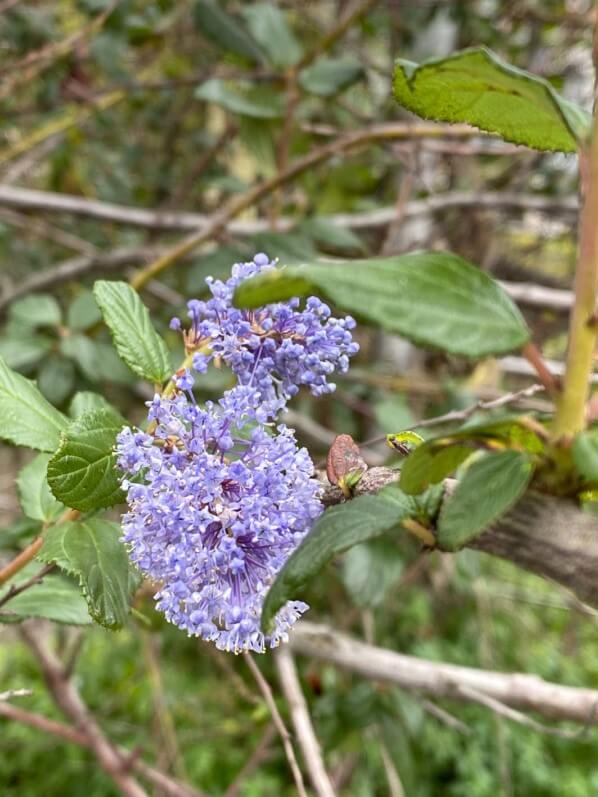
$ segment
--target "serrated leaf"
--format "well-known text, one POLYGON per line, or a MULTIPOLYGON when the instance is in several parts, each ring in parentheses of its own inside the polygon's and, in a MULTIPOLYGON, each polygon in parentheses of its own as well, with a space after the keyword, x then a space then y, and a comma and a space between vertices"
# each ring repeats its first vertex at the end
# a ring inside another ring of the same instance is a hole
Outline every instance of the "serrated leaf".
POLYGON ((594 483, 598 483, 598 429, 594 429, 589 431, 580 433, 574 437, 572 448, 572 454, 575 465, 578 471, 587 482, 594 483))
MULTIPOLYGON (((17 622, 30 618, 36 618, 45 619, 60 623, 74 625, 87 625, 92 622, 86 602, 79 588, 73 582, 61 575, 51 574, 45 576, 41 583, 35 585, 11 599, 0 610, 0 622, 17 622)), ((22 571, 22 577, 17 581, 10 582, 12 586, 18 586, 34 575, 40 565, 36 565, 22 571)))
POLYGON ((103 315, 104 319, 112 334, 115 346, 119 355, 137 375, 156 383, 165 382, 173 372, 169 353, 165 343, 152 326, 148 310, 142 303, 136 291, 125 282, 97 281, 94 286, 94 294, 103 315))
POLYGON ((75 368, 72 362, 68 359, 59 355, 52 355, 43 361, 37 375, 37 382, 40 390, 47 400, 53 404, 62 404, 72 391, 74 386, 75 378, 75 368))
POLYGON ((331 301, 340 308, 349 311, 359 319, 391 332, 398 333, 418 344, 474 358, 511 351, 520 347, 529 339, 529 330, 520 312, 501 286, 482 271, 456 255, 444 252, 420 252, 401 256, 363 260, 309 262, 268 271, 241 284, 236 290, 234 300, 238 307, 255 307, 296 296, 303 296, 315 293, 331 301))
POLYGON ((78 578, 86 598, 90 614, 95 621, 108 628, 115 629, 121 627, 126 621, 129 609, 131 581, 128 555, 120 537, 120 527, 116 524, 99 517, 56 525, 47 530, 44 543, 38 557, 46 562, 55 563, 62 569, 78 578))
POLYGON ((264 601, 261 623, 265 630, 269 629, 278 610, 289 600, 297 597, 296 592, 306 584, 336 555, 398 527, 403 520, 414 513, 414 501, 394 486, 384 489, 376 495, 361 496, 341 505, 331 507, 318 519, 313 527, 279 572, 264 601))
POLYGON ((401 59, 396 62, 394 77, 394 95, 400 104, 423 118, 449 122, 463 122, 498 135, 508 141, 541 150, 574 152, 589 133, 592 118, 585 110, 560 96, 548 81, 510 65, 486 48, 464 50, 445 58, 429 61, 419 65, 401 59))
POLYGON ((452 496, 444 503, 439 516, 437 530, 438 545, 442 550, 455 551, 462 547, 479 535, 516 503, 526 490, 533 473, 533 466, 529 455, 520 452, 507 450, 502 452, 489 454, 471 464, 459 482, 452 496))
POLYGON ((116 414, 117 410, 100 394, 89 391, 79 391, 73 397, 69 406, 68 413, 71 418, 76 418, 87 412, 95 410, 109 410, 116 414))
POLYGON ((242 56, 259 63, 263 61, 263 53, 258 45, 235 17, 225 11, 218 2, 211 0, 199 0, 194 7, 194 19, 197 27, 208 41, 217 45, 223 50, 242 56))
POLYGON ((114 449, 117 434, 127 422, 111 409, 100 409, 86 412, 71 423, 64 432, 60 445, 48 464, 48 482, 54 496, 68 506, 84 512, 112 506, 123 501, 124 497, 120 487, 120 481, 114 449))
POLYGON ((71 329, 80 331, 88 329, 101 321, 102 316, 93 294, 91 290, 83 289, 75 298, 68 307, 67 314, 67 326, 71 329))
POLYGON ((49 294, 30 294, 10 304, 8 315, 9 319, 17 325, 33 329, 46 326, 55 327, 61 323, 62 313, 60 306, 55 298, 49 294))
POLYGON ((0 356, 0 438, 16 444, 47 452, 53 451, 58 447, 61 431, 67 426, 67 419, 44 398, 34 383, 9 368, 0 356))
POLYGON ((18 337, 7 337, 0 340, 0 357, 2 357, 10 368, 17 369, 26 369, 36 364, 51 350, 53 343, 51 339, 36 335, 24 336, 22 335, 18 337))
POLYGON ((44 522, 50 522, 59 516, 65 509, 64 505, 53 496, 50 490, 47 479, 47 468, 50 458, 50 454, 39 454, 27 465, 20 472, 16 481, 21 507, 27 517, 44 522))
POLYGON ((281 117, 283 113, 283 107, 280 97, 270 91, 255 89, 243 92, 233 87, 222 79, 213 78, 208 80, 196 89, 194 93, 195 98, 203 101, 212 102, 234 113, 258 119, 275 119, 281 117))
POLYGON ((342 574, 343 583, 354 604, 362 608, 374 608, 382 603, 387 593, 399 580, 403 571, 403 562, 396 546, 384 536, 351 548, 346 554, 343 561, 342 574))
POLYGON ((357 81, 364 75, 363 66, 356 58, 346 57, 334 58, 322 57, 309 66, 299 72, 299 83, 304 90, 320 96, 329 97, 343 90, 357 81))
POLYGON ((261 47, 273 65, 280 67, 292 66, 299 61, 302 55, 302 48, 289 26, 282 11, 274 5, 259 2, 244 6, 243 13, 251 34, 261 47))

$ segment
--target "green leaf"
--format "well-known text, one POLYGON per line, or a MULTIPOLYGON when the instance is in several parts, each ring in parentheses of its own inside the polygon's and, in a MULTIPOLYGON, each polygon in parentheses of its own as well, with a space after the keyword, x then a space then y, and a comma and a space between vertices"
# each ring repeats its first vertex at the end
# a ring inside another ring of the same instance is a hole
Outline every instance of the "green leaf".
POLYGON ((429 485, 438 483, 455 471, 475 450, 470 446, 454 444, 443 444, 438 441, 431 441, 420 446, 410 453, 401 469, 400 486, 405 493, 412 495, 423 492, 429 485))
POLYGON ((10 524, 0 529, 0 549, 21 551, 24 545, 42 532, 42 522, 30 519, 22 515, 10 524))
POLYGON ((135 374, 156 383, 165 382, 173 372, 169 353, 164 342, 152 326, 147 308, 143 305, 136 291, 125 282, 97 281, 94 286, 94 294, 102 312, 104 319, 112 334, 115 346, 119 355, 135 374))
POLYGON ((68 414, 72 418, 76 418, 87 412, 95 410, 108 410, 117 413, 116 409, 101 395, 90 391, 79 391, 73 397, 69 406, 68 414))
POLYGON ((67 326, 71 329, 80 331, 88 329, 101 321, 102 316, 91 290, 83 289, 71 303, 68 308, 67 315, 67 326))
POLYGON ((33 329, 46 326, 53 327, 60 325, 62 318, 62 312, 60 306, 55 298, 48 294, 30 294, 11 304, 8 315, 10 320, 21 326, 33 329))
POLYGON ((353 231, 349 229, 330 222, 324 217, 315 217, 307 221, 300 225, 300 230, 306 233, 316 241, 322 248, 347 253, 364 253, 365 248, 362 240, 353 231))
POLYGON ((363 66, 357 59, 350 57, 331 58, 322 57, 299 72, 299 83, 305 91, 318 95, 326 97, 332 96, 358 81, 364 74, 363 66))
POLYGON ((287 601, 296 597, 296 592, 306 584, 336 555, 398 527, 402 520, 413 514, 415 505, 412 499, 402 494, 395 485, 384 489, 376 495, 360 496, 346 503, 327 509, 283 566, 268 593, 263 606, 261 623, 263 629, 268 630, 277 612, 287 601))
POLYGON ((59 443, 61 431, 66 427, 67 419, 46 400, 33 382, 11 370, 0 356, 0 438, 21 446, 25 446, 42 451, 54 451, 59 443))
POLYGON ((443 252, 420 252, 413 254, 365 260, 311 262, 268 271, 241 284, 235 292, 235 303, 242 307, 255 307, 272 302, 316 293, 362 320, 391 332, 398 333, 418 344, 474 358, 507 352, 520 347, 529 339, 530 333, 520 312, 499 284, 482 271, 456 255, 443 252))
POLYGON ((471 464, 458 484, 454 493, 444 504, 440 513, 437 530, 438 545, 442 550, 456 551, 478 536, 518 501, 526 490, 533 472, 533 465, 528 455, 517 451, 508 450, 502 452, 489 454, 471 464))
POLYGON ((581 433, 575 436, 572 446, 572 454, 575 465, 578 471, 584 479, 591 483, 598 483, 598 429, 594 429, 589 431, 581 433))
POLYGON ((88 604, 89 612, 94 620, 105 627, 113 629, 122 627, 128 615, 132 582, 127 552, 120 538, 120 527, 116 524, 100 518, 91 518, 86 520, 61 524, 48 529, 39 556, 43 561, 56 563, 59 567, 78 578, 88 604))
POLYGON ((116 436, 127 422, 111 409, 100 409, 86 412, 71 423, 64 433, 59 448, 48 463, 48 482, 55 497, 70 507, 84 512, 114 505, 123 501, 124 497, 121 489, 114 448, 116 436))
POLYGON ((28 335, 30 336, 7 337, 0 340, 0 357, 3 357, 9 367, 15 369, 25 369, 36 364, 51 350, 53 343, 49 338, 35 335, 28 335))
POLYGON ((463 122, 500 136, 508 141, 541 150, 575 152, 579 143, 589 136, 591 117, 586 111, 561 97, 547 81, 504 62, 498 55, 484 48, 461 51, 445 58, 429 61, 419 65, 401 59, 396 62, 394 77, 394 94, 398 102, 409 110, 423 118, 449 122, 463 122))
POLYGON ((42 364, 37 375, 37 380, 39 388, 45 398, 53 404, 62 404, 72 391, 74 386, 75 378, 75 369, 73 363, 68 359, 59 355, 50 355, 42 364))
POLYGON ((247 91, 243 92, 229 87, 229 83, 217 78, 213 78, 208 80, 196 89, 194 93, 195 98, 203 101, 212 102, 234 113, 259 119, 272 119, 279 118, 283 113, 283 106, 279 95, 273 95, 270 91, 262 90, 247 91))
POLYGON ((280 67, 290 67, 299 61, 302 55, 302 48, 289 27, 282 11, 275 6, 268 3, 258 3, 244 6, 243 13, 251 34, 261 47, 273 65, 280 67))
POLYGON ((50 455, 41 453, 20 471, 16 481, 21 506, 24 513, 27 517, 45 522, 50 522, 59 516, 64 509, 64 505, 53 496, 50 490, 47 479, 47 469, 50 455))
MULTIPOLYGON (((13 622, 20 621, 30 618, 41 618, 64 624, 77 625, 89 625, 92 621, 85 600, 76 584, 61 575, 50 574, 45 576, 42 582, 30 588, 13 598, 0 609, 0 622, 13 622)), ((39 570, 39 565, 22 571, 22 576, 28 575, 12 583, 17 587, 39 570)))
POLYGON ((61 352, 66 356, 72 358, 86 378, 96 383, 105 381, 120 384, 130 384, 135 381, 135 377, 119 357, 111 344, 93 340, 83 334, 74 334, 62 339, 60 343, 61 352))
POLYGON ((355 605, 362 608, 373 608, 381 604, 389 590, 399 581, 403 571, 403 562, 396 546, 387 537, 381 537, 356 546, 349 550, 343 560, 342 579, 345 587, 355 605))
POLYGON ((222 50, 242 56, 259 63, 263 61, 263 53, 259 46, 239 22, 231 15, 224 10, 219 3, 212 0, 199 0, 194 7, 194 19, 197 27, 206 40, 219 46, 222 50))

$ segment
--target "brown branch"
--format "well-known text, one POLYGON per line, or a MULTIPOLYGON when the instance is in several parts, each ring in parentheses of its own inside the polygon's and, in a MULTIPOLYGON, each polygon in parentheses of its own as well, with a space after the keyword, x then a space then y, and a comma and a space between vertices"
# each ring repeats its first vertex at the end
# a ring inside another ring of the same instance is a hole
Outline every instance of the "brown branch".
POLYGON ((38 535, 30 544, 5 566, 0 569, 0 586, 6 582, 33 560, 43 545, 43 537, 38 535))
MULTIPOLYGON (((411 428, 416 429, 428 428, 443 424, 462 422, 467 420, 479 411, 488 411, 504 407, 511 404, 515 404, 524 399, 530 398, 545 389, 543 385, 534 384, 519 391, 511 392, 490 400, 479 400, 473 404, 461 410, 452 410, 444 414, 425 419, 413 424, 411 428)), ((363 447, 382 442, 386 439, 386 434, 358 444, 363 447)))
POLYGON ((536 344, 531 341, 524 345, 521 351, 523 356, 530 364, 538 376, 538 377, 546 389, 553 397, 557 395, 561 387, 560 379, 554 376, 551 371, 536 344))
MULTIPOLYGON (((399 127, 394 123, 378 125, 348 133, 338 139, 313 150, 305 156, 294 161, 286 169, 255 185, 243 194, 231 198, 221 209, 211 216, 206 226, 182 240, 165 254, 140 271, 130 283, 134 288, 139 289, 165 269, 173 265, 181 258, 222 231, 232 219, 248 208, 252 206, 284 184, 294 179, 309 169, 336 155, 370 144, 413 137, 411 130, 403 125, 399 127)), ((465 125, 455 125, 442 128, 442 135, 450 135, 457 138, 475 135, 476 131, 465 125)), ((438 137, 439 129, 435 124, 426 125, 420 124, 418 130, 422 136, 438 137)))
MULTIPOLYGON (((92 749, 90 742, 85 733, 71 726, 56 721, 38 714, 23 710, 10 704, 2 704, 0 708, 0 715, 8 719, 22 723, 41 731, 88 749, 92 749)), ((117 747, 118 751, 122 758, 130 763, 132 768, 163 793, 164 797, 205 797, 202 793, 187 785, 179 782, 152 766, 122 747, 117 747)))
POLYGON ((275 653, 275 662, 277 669, 280 683, 288 705, 296 736, 311 783, 317 797, 335 797, 335 792, 325 767, 319 742, 312 724, 307 703, 303 694, 292 655, 285 645, 275 653))
POLYGON ((357 3, 354 8, 350 8, 335 27, 330 30, 318 43, 314 48, 307 53, 298 63, 294 68, 298 71, 310 64, 323 53, 327 51, 368 11, 375 5, 376 0, 364 0, 360 3, 357 3))
MULTIPOLYGON (((505 559, 528 571, 558 583, 572 591, 577 598, 598 609, 598 521, 593 514, 582 512, 575 501, 529 491, 514 508, 467 546, 505 559)), ((375 467, 367 470, 353 491, 355 495, 374 494, 387 485, 398 480, 401 472, 389 468, 375 467)), ((344 502, 344 496, 337 486, 326 484, 322 497, 323 503, 328 506, 344 502)))
POLYGON ((61 663, 46 643, 40 630, 40 626, 26 622, 20 626, 21 635, 34 654, 40 666, 44 679, 53 698, 57 705, 74 724, 76 729, 82 733, 102 768, 114 781, 125 797, 147 797, 147 793, 129 773, 131 763, 107 739, 91 714, 71 681, 65 678, 64 671, 61 663))
POLYGON ((281 738, 285 752, 295 783, 299 797, 308 797, 306 792, 302 774, 295 755, 290 734, 284 722, 276 704, 272 691, 270 687, 250 653, 243 653, 246 662, 264 698, 269 709, 274 723, 281 738))
POLYGON ((427 660, 366 644, 355 638, 326 627, 301 620, 291 633, 290 646, 297 653, 330 662, 370 679, 392 683, 402 688, 426 694, 438 698, 447 698, 478 703, 478 694, 520 711, 535 712, 549 719, 574 721, 589 725, 598 724, 598 690, 565 686, 546 681, 535 675, 489 671, 427 660), (467 690, 475 690, 476 698, 467 690))
POLYGON ((10 588, 4 596, 0 598, 0 608, 19 594, 42 582, 44 577, 55 568, 55 564, 46 564, 32 577, 18 586, 11 586, 10 588))
MULTIPOLYGON (((67 194, 18 187, 3 183, 0 187, 0 205, 12 209, 68 214, 158 231, 195 231, 210 223, 210 216, 198 213, 170 210, 143 209, 67 194)), ((451 191, 408 202, 402 208, 403 219, 459 208, 473 207, 491 210, 515 210, 574 215, 578 212, 578 200, 575 196, 552 197, 512 192, 493 192, 451 191)), ((331 224, 356 230, 381 228, 391 224, 396 219, 396 205, 366 212, 332 214, 324 218, 331 224)), ((395 123, 386 127, 389 138, 394 130, 395 138, 416 139, 430 135, 442 125, 395 123)), ((226 228, 233 235, 250 236, 268 229, 268 219, 231 221, 226 228)), ((287 232, 294 228, 302 219, 286 217, 278 220, 278 230, 287 232)), ((442 134, 475 135, 476 131, 462 127, 445 129, 442 134)), ((367 129, 350 134, 357 137, 369 134, 367 129)), ((332 145, 347 138, 341 135, 332 145)))
POLYGON ((267 727, 262 737, 250 757, 225 792, 223 797, 238 797, 245 785, 247 779, 258 768, 268 755, 270 747, 276 733, 276 729, 274 724, 270 723, 267 727))

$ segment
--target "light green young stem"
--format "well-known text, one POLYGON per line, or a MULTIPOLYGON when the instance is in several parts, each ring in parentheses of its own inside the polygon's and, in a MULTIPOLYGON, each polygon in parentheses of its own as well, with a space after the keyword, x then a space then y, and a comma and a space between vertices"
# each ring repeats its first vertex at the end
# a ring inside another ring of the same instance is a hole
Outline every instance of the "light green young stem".
POLYGON ((571 317, 566 371, 562 393, 557 402, 557 409, 552 430, 554 439, 567 438, 582 430, 586 424, 585 411, 589 393, 590 379, 598 331, 597 307, 598 291, 598 126, 595 113, 591 144, 588 149, 582 148, 579 156, 582 187, 584 200, 580 221, 580 236, 578 261, 575 278, 575 301, 571 317))

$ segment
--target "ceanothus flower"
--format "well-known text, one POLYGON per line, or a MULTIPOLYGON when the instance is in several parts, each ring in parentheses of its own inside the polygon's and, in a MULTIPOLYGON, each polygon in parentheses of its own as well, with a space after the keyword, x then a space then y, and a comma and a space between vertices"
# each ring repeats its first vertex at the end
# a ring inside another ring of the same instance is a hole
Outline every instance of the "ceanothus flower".
MULTIPOLYGON (((211 359, 219 358, 230 367, 241 384, 250 384, 259 390, 263 401, 271 404, 275 413, 305 384, 316 397, 334 391, 336 385, 327 380, 334 371, 347 372, 350 357, 358 351, 358 344, 352 340, 351 330, 355 328, 355 321, 349 316, 339 319, 331 317, 330 307, 316 297, 308 298, 302 310, 298 298, 252 310, 241 310, 234 307, 232 301, 235 289, 243 280, 276 267, 265 254, 259 253, 252 262, 233 265, 231 277, 225 282, 210 278, 206 280, 212 296, 208 301, 192 300, 187 304, 191 327, 185 334, 186 345, 209 348, 209 353, 197 354, 192 366, 197 370, 204 370, 211 359)), ((182 329, 181 319, 176 318, 171 321, 172 329, 182 329)))
MULTIPOLYGON (((298 447, 292 430, 273 421, 300 385, 307 385, 317 395, 335 389, 326 379, 335 369, 346 370, 349 357, 358 349, 351 339, 352 319, 332 320, 329 309, 317 299, 308 299, 303 311, 295 300, 247 312, 232 308, 232 291, 241 280, 273 265, 265 255, 257 255, 252 263, 234 265, 231 279, 226 282, 209 281, 213 298, 206 302, 190 301, 191 329, 183 333, 192 368, 177 370, 170 390, 148 402, 148 431, 125 428, 117 438, 118 465, 127 475, 123 482, 129 509, 123 520, 123 533, 132 560, 142 572, 158 583, 157 608, 173 624, 226 650, 261 652, 286 640, 289 628, 308 607, 302 601, 289 601, 276 615, 273 633, 266 638, 259 625, 264 598, 276 575, 324 509, 319 498, 320 489, 308 451, 298 447), (204 372, 215 357, 229 365, 239 381, 216 402, 197 403, 193 390, 196 375, 204 372)), ((170 326, 182 330, 182 325, 176 318, 170 326)))

